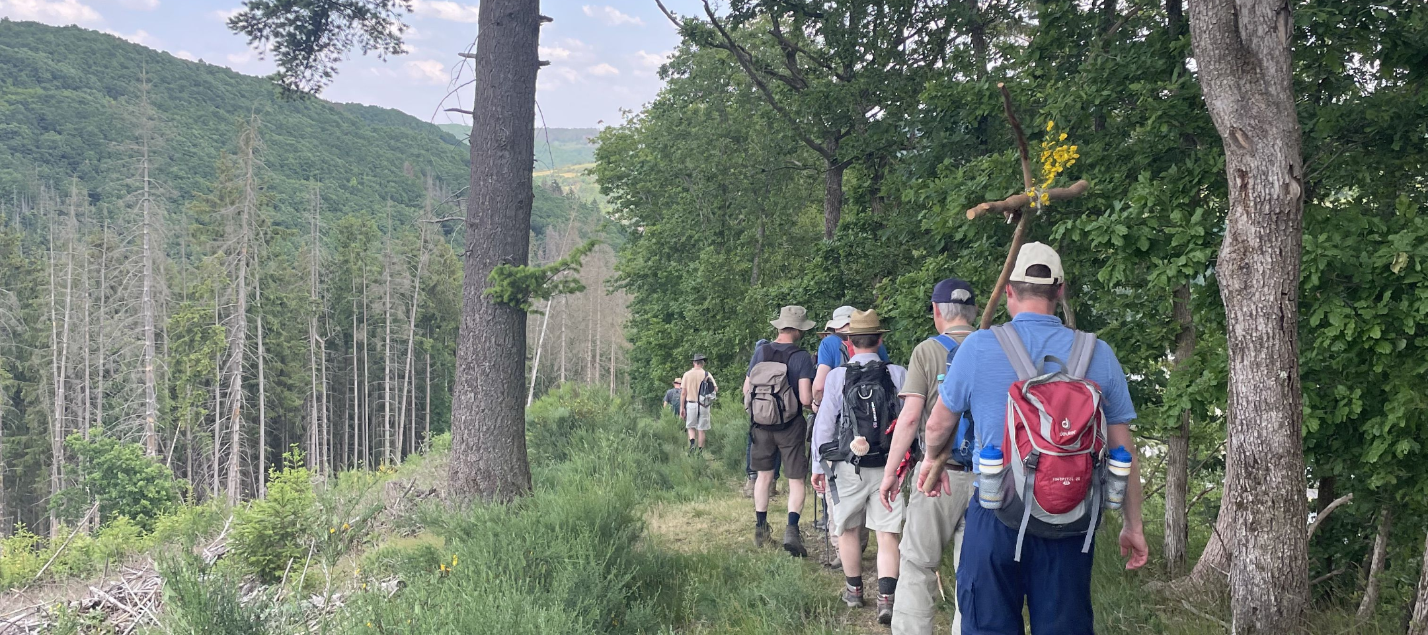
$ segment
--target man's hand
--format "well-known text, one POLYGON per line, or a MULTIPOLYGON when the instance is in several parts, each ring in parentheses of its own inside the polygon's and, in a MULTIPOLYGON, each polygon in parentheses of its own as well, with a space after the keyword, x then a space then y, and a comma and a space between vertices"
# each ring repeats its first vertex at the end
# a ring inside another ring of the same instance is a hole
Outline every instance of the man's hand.
POLYGON ((1121 553, 1123 557, 1130 555, 1126 565, 1127 570, 1139 569, 1148 562, 1148 548, 1142 529, 1138 527, 1134 528, 1128 525, 1122 529, 1119 539, 1121 553))
POLYGON ((822 494, 826 493, 827 485, 827 478, 826 474, 822 474, 814 473, 811 478, 811 484, 813 488, 817 493, 822 494))
POLYGON ((945 461, 928 459, 923 461, 918 474, 917 486, 927 497, 936 497, 942 494, 951 494, 950 480, 945 471, 945 461))
POLYGON ((685 407, 681 406, 679 410, 679 416, 682 420, 687 418, 686 409, 685 407))
POLYGON ((887 511, 892 512, 892 503, 897 497, 901 495, 902 485, 905 474, 899 476, 896 469, 889 470, 885 469, 881 485, 879 491, 879 499, 887 511))

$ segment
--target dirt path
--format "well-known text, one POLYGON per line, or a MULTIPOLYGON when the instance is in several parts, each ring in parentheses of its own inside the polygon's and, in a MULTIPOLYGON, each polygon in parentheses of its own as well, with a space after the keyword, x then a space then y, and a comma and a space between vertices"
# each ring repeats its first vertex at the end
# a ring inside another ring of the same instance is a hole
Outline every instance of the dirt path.
MULTIPOLYGON (((742 483, 729 483, 715 495, 705 500, 675 504, 657 504, 648 511, 645 517, 649 534, 661 547, 685 553, 738 551, 750 553, 763 552, 770 558, 789 558, 778 543, 782 530, 775 532, 773 545, 760 549, 754 546, 752 532, 752 503, 741 492, 742 483)), ((811 498, 806 502, 802 523, 805 544, 810 553, 804 564, 827 581, 827 593, 834 598, 841 590, 844 582, 841 570, 820 565, 822 534, 812 530, 813 506, 811 498)), ((876 623, 870 587, 868 605, 861 609, 846 609, 846 622, 827 625, 834 627, 850 627, 858 632, 873 635, 883 635, 890 632, 889 628, 876 623)), ((779 481, 778 494, 771 502, 770 524, 781 527, 782 523, 774 520, 786 507, 787 481, 779 481)), ((876 547, 874 542, 865 553, 863 567, 866 584, 875 585, 875 559, 876 547)), ((939 615, 935 633, 947 633, 950 626, 946 606, 939 615)))

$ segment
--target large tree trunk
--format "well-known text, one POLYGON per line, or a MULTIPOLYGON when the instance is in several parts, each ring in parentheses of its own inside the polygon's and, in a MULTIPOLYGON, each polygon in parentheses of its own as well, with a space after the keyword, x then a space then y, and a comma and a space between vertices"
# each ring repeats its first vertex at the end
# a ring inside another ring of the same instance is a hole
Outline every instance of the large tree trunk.
POLYGON ((461 504, 477 499, 503 501, 528 493, 531 485, 525 441, 524 409, 521 399, 526 341, 526 315, 519 308, 495 302, 483 295, 490 272, 501 263, 525 265, 529 262, 529 236, 531 211, 535 80, 539 66, 537 51, 541 19, 538 0, 484 0, 479 8, 471 146, 471 171, 466 232, 468 250, 464 268, 462 319, 459 332, 453 405, 450 495, 461 504))
MULTIPOLYGON (((1165 517, 1164 553, 1169 575, 1178 576, 1183 572, 1186 561, 1186 549, 1188 538, 1187 515, 1189 468, 1190 410, 1180 413, 1178 430, 1168 438, 1165 496, 1165 517)), ((1176 367, 1181 368, 1189 362, 1194 353, 1196 342, 1196 332, 1191 309, 1191 291, 1188 284, 1183 284, 1176 288, 1172 306, 1174 319, 1181 326, 1176 338, 1176 367)))
POLYGON ((1364 621, 1371 618, 1378 603, 1381 580, 1381 574, 1385 564, 1392 525, 1392 507, 1385 503, 1381 508, 1377 532, 1371 555, 1371 562, 1368 572, 1364 594, 1357 611, 1357 620, 1364 621))
POLYGON ((1224 144, 1231 205, 1217 268, 1227 319, 1230 428, 1227 460, 1238 465, 1227 489, 1238 516, 1230 538, 1232 629, 1235 633, 1285 633, 1297 630, 1308 598, 1305 484, 1302 444, 1302 400, 1297 354, 1298 291, 1302 237, 1301 133, 1295 109, 1290 47, 1293 20, 1285 0, 1202 0, 1189 4, 1193 43, 1205 100, 1224 144))
MULTIPOLYGON (((825 240, 831 240, 835 237, 837 228, 840 221, 844 195, 843 183, 846 163, 840 161, 836 158, 826 158, 825 162, 824 235, 825 240)), ((833 152, 836 152, 838 143, 835 137, 830 137, 829 144, 833 152)))
POLYGON ((1425 537, 1424 549, 1419 581, 1417 587, 1417 596, 1406 635, 1428 635, 1428 537, 1425 537))

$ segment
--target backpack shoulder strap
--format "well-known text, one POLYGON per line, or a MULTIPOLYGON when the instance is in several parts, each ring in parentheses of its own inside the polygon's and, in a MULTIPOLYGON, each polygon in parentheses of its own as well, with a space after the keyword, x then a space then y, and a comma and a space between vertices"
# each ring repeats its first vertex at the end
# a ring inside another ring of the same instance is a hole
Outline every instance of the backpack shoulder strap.
POLYGON ((1032 361, 1023 342, 1013 326, 1009 323, 994 326, 990 329, 996 338, 1012 367, 1020 380, 1026 380, 1036 376, 1038 372, 1035 365, 1032 361))
POLYGON ((1089 364, 1094 353, 1097 338, 1095 334, 1075 330, 1072 348, 1067 360, 1067 370, 1070 375, 1077 378, 1084 378, 1089 367, 1089 364))
POLYGON ((769 351, 765 356, 764 361, 773 362, 788 365, 794 351, 784 351, 779 349, 768 343, 769 351))
POLYGON ((939 334, 928 339, 937 341, 940 345, 950 353, 958 346, 958 342, 952 337, 946 334, 939 334))

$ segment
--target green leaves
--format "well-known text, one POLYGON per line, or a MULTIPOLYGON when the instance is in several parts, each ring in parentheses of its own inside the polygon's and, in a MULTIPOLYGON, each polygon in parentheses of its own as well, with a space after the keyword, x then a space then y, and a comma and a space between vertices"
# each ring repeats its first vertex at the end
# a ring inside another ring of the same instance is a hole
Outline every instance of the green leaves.
POLYGON ((574 274, 580 271, 581 261, 600 241, 592 238, 555 262, 541 266, 500 264, 488 275, 488 287, 482 294, 496 302, 517 308, 526 312, 532 312, 534 300, 547 300, 561 294, 579 293, 585 289, 584 284, 575 277, 561 278, 562 274, 574 274))

